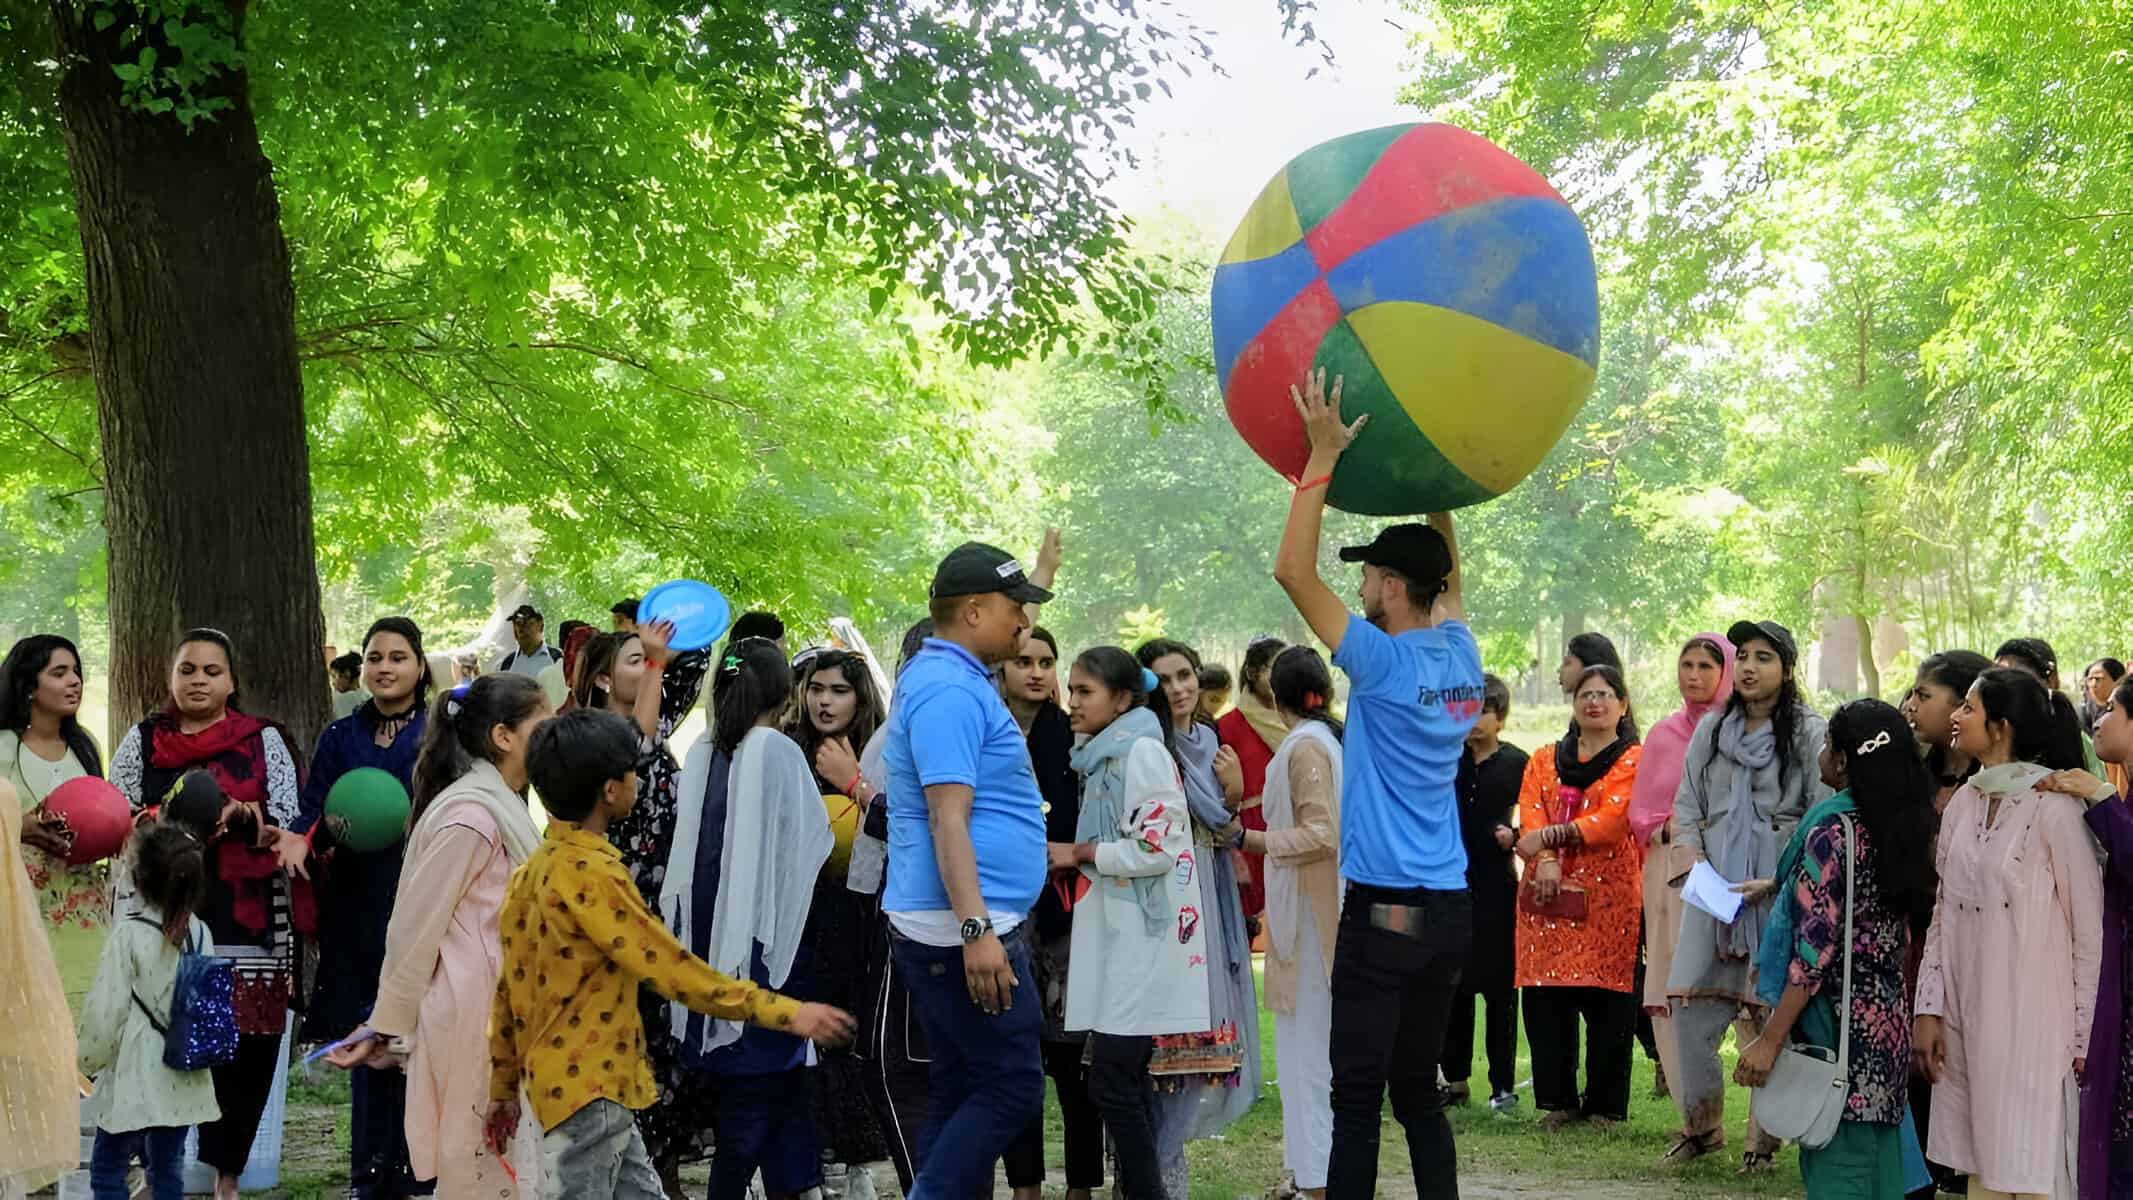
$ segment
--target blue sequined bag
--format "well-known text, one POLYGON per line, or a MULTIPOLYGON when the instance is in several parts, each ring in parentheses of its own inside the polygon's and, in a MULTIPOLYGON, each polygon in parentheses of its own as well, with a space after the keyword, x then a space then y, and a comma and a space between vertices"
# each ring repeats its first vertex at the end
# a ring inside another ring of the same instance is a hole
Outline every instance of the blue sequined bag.
MULTIPOLYGON (((234 970, 230 960, 196 952, 197 943, 189 938, 176 973, 168 1022, 161 1021, 135 992, 132 999, 164 1040, 163 1065, 178 1071, 199 1070, 234 1062, 239 1045, 233 1002, 234 970)), ((156 921, 136 917, 143 923, 162 929, 156 921)))

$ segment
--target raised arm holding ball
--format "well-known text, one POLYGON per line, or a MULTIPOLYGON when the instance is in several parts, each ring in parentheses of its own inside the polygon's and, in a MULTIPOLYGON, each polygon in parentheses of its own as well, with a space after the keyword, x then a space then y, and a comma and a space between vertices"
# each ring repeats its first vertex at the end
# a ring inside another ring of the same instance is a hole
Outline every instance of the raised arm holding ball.
POLYGON ((1387 527, 1368 545, 1342 549, 1341 560, 1362 564, 1362 616, 1354 615, 1317 571, 1326 490, 1343 452, 1364 432, 1368 414, 1346 424, 1340 413, 1341 380, 1335 378, 1329 395, 1322 369, 1291 390, 1311 451, 1298 483, 1275 564, 1275 577, 1350 681, 1341 804, 1341 872, 1346 888, 1333 970, 1330 1050, 1335 1131, 1326 1195, 1333 1200, 1375 1195, 1380 1104, 1389 1085, 1395 1114, 1406 1131, 1418 1194, 1424 1197, 1456 1196, 1456 1158, 1435 1077, 1450 1006, 1471 946, 1471 907, 1454 791, 1463 738, 1482 710, 1483 676, 1476 641, 1466 626, 1453 526, 1448 513, 1387 527))

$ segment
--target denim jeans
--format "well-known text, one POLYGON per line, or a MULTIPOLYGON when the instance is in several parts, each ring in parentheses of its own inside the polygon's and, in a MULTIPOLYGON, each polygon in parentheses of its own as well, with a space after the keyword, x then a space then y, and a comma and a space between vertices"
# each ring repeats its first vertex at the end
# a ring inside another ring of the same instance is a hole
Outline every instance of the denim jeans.
POLYGON ((1472 942, 1472 904, 1466 890, 1385 889, 1350 883, 1341 916, 1332 979, 1333 1001, 1330 1040, 1334 1136, 1327 1183, 1328 1200, 1368 1200, 1375 1195, 1381 1109, 1389 1087, 1393 1112, 1405 1130, 1420 1200, 1456 1200, 1458 1193, 1453 1138, 1436 1079, 1449 1012, 1472 942), (1401 932, 1373 925, 1373 909, 1380 905, 1401 906, 1409 914, 1410 927, 1401 932))
POLYGON ((129 1200, 127 1175, 136 1156, 142 1159, 152 1200, 184 1200, 182 1169, 187 1127, 153 1127, 116 1134, 98 1129, 95 1135, 90 1162, 91 1189, 95 1200, 129 1200))
POLYGON ((1015 979, 1012 1003, 997 1015, 988 1015, 971 1000, 965 978, 962 947, 930 947, 892 932, 892 950, 898 975, 906 986, 932 1051, 930 1118, 919 1138, 917 1175, 909 1200, 960 1200, 989 1193, 995 1164, 1042 1109, 1043 1083, 1040 1042, 1042 1016, 1024 931, 1020 926, 1002 939, 1015 979))
POLYGON ((545 1134, 542 1145, 544 1163, 543 1192, 545 1200, 665 1200, 665 1191, 648 1155, 633 1112, 618 1103, 605 1099, 592 1101, 545 1134))

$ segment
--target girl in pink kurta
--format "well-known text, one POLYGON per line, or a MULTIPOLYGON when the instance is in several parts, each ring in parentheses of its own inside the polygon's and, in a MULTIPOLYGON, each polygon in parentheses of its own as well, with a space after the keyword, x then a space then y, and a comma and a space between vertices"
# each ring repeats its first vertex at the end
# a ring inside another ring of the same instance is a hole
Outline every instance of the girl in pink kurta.
POLYGON ((386 957, 369 1026, 379 1037, 372 1061, 404 1054, 408 1081, 405 1124, 411 1168, 418 1179, 436 1179, 436 1196, 458 1200, 531 1200, 539 1195, 539 1131, 524 1123, 511 1155, 502 1161, 488 1149, 483 1128, 489 1105, 487 1023, 501 968, 497 922, 509 877, 540 843, 525 800, 524 746, 534 726, 550 714, 545 698, 532 677, 502 674, 481 677, 441 697, 433 713, 416 773, 416 813, 387 936, 386 957))
POLYGON ((2086 1057, 2101 963, 2102 911, 2101 873, 2078 799, 2036 788, 2052 769, 2080 766, 2080 745, 2058 735, 2042 685, 2021 672, 1998 668, 1981 674, 1955 717, 1956 748, 1974 757, 1982 769, 1955 793, 1943 815, 1937 850, 1940 890, 1920 969, 1914 1051, 1935 1083, 1928 1157, 1972 1177, 1972 1197, 2005 1194, 2073 1199, 2079 1070, 2086 1057))

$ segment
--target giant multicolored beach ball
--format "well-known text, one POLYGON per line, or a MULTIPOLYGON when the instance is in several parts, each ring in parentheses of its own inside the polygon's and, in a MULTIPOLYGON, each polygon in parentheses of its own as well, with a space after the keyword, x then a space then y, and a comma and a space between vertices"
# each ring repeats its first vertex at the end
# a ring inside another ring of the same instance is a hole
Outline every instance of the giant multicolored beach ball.
POLYGON ((1304 470, 1309 450, 1289 390, 1316 366, 1343 378, 1343 416, 1372 415, 1334 474, 1327 501, 1350 513, 1386 515, 1435 511, 1483 502, 1514 487, 1545 458, 1591 390, 1598 359, 1598 297, 1592 253, 1580 219, 1541 175, 1481 137, 1444 124, 1409 124, 1364 131, 1323 143, 1295 158, 1262 190, 1223 252, 1213 283, 1212 322, 1217 371, 1231 422, 1259 457, 1293 480, 1304 470))

